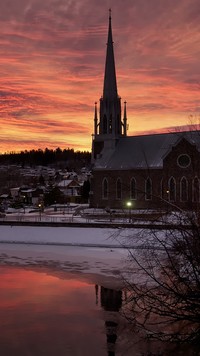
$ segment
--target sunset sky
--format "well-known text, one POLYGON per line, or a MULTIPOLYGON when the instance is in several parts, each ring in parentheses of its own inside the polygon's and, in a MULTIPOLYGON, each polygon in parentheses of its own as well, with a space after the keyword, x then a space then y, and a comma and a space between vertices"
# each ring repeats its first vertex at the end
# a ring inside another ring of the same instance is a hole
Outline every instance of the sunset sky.
POLYGON ((108 24, 108 8, 112 8, 112 21, 118 88, 118 93, 122 99, 122 103, 127 100, 127 112, 129 127, 128 135, 132 135, 155 131, 170 131, 179 126, 188 125, 191 116, 195 118, 200 114, 200 0, 44 0, 0 0, 0 128, 0 152, 17 151, 35 148, 73 148, 77 150, 90 150, 93 130, 94 102, 99 100, 102 94, 108 24))

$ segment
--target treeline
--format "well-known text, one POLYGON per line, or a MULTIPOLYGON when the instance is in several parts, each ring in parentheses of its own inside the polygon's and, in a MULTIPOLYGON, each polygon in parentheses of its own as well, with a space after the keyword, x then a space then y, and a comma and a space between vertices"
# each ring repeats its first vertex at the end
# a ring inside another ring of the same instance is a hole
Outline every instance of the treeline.
POLYGON ((0 164, 15 164, 23 166, 21 167, 28 166, 33 167, 38 165, 47 166, 51 165, 52 166, 56 166, 62 168, 72 169, 76 169, 80 168, 84 166, 89 167, 91 159, 91 153, 87 151, 74 151, 74 149, 64 149, 56 148, 55 150, 46 148, 45 150, 40 149, 34 150, 34 149, 29 151, 27 150, 16 153, 14 152, 2 154, 0 156, 0 164))

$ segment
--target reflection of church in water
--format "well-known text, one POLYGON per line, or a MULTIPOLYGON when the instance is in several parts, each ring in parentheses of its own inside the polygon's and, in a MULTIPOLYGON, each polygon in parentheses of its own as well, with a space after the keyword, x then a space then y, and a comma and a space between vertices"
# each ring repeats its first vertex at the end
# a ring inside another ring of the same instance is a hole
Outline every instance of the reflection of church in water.
POLYGON ((119 317, 119 312, 122 306, 122 291, 120 290, 115 290, 96 285, 95 286, 96 300, 96 304, 99 304, 99 293, 100 295, 100 304, 102 308, 105 312, 105 327, 107 339, 107 348, 108 356, 115 356, 116 344, 118 335, 119 317))
POLYGON ((124 308, 129 301, 128 290, 125 289, 117 290, 97 285, 95 285, 96 305, 101 307, 103 313, 104 327, 104 331, 106 335, 106 352, 107 356, 111 356, 124 355, 128 356, 139 355, 158 355, 162 356, 176 354, 172 351, 176 350, 176 345, 163 344, 155 339, 150 340, 149 338, 145 339, 144 334, 140 334, 135 324, 129 324, 125 316, 127 315, 124 308))

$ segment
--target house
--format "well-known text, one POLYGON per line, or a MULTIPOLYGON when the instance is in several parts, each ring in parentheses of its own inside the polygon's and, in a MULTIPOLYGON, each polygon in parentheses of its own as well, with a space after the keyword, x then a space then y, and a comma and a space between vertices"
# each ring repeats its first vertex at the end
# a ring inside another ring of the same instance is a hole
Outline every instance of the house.
POLYGON ((61 192, 62 192, 69 202, 74 202, 78 203, 80 200, 81 195, 80 191, 81 189, 81 185, 77 180, 73 179, 64 179, 57 185, 61 192))
POLYGON ((94 130, 92 148, 92 172, 90 198, 90 206, 102 208, 118 208, 122 209, 128 206, 134 209, 141 209, 163 207, 169 206, 173 209, 177 207, 185 208, 197 206, 200 198, 199 191, 200 165, 200 131, 175 132, 167 133, 138 136, 127 136, 127 111, 126 102, 124 103, 123 120, 121 113, 121 99, 118 94, 113 45, 111 19, 111 12, 109 13, 109 20, 108 37, 103 90, 103 94, 100 100, 99 117, 97 103, 95 103, 94 114, 94 130))

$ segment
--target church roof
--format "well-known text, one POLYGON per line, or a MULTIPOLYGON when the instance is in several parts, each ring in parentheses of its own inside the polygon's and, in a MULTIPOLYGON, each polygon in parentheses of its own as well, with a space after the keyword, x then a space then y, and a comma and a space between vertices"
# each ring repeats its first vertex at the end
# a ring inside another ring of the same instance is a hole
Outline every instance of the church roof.
POLYGON ((120 138, 115 148, 107 150, 105 147, 99 158, 95 162, 95 169, 118 170, 136 169, 155 168, 162 168, 163 164, 163 159, 178 142, 183 138, 189 141, 190 143, 195 145, 200 152, 200 131, 188 131, 186 132, 179 132, 171 133, 155 134, 140 136, 136 136, 124 137, 120 138))

